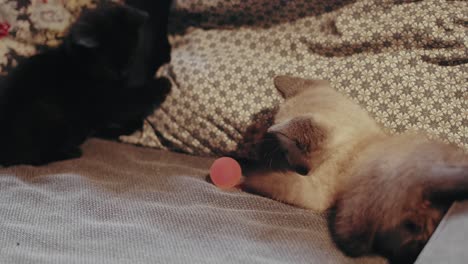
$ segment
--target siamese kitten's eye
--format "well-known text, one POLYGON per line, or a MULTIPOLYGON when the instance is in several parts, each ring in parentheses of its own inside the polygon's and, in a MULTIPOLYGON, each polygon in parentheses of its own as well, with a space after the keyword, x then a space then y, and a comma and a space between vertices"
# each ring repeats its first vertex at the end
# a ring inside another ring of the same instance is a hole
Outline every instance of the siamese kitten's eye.
POLYGON ((300 165, 298 165, 294 167, 294 170, 299 174, 305 176, 309 173, 310 169, 308 167, 300 165))
POLYGON ((404 227, 409 233, 414 234, 419 234, 422 230, 422 228, 418 225, 412 221, 410 220, 406 220, 403 225, 404 227))
POLYGON ((307 152, 307 148, 308 149, 306 145, 304 144, 302 144, 296 140, 296 142, 295 142, 298 149, 303 152, 307 152))

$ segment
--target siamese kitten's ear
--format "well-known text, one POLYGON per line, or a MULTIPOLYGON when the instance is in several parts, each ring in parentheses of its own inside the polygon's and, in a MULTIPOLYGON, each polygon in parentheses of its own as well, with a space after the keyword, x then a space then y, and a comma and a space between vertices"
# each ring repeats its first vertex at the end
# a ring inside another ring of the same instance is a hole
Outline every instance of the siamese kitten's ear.
POLYGON ((275 77, 274 82, 275 86, 284 98, 289 98, 294 96, 298 94, 304 90, 307 89, 320 86, 325 86, 330 87, 330 83, 325 80, 317 80, 305 79, 297 77, 287 76, 282 75, 275 77))
POLYGON ((457 200, 463 200, 468 199, 468 165, 460 166, 438 165, 433 165, 432 170, 430 173, 428 183, 425 191, 425 195, 428 200, 434 203, 450 203, 457 200))
POLYGON ((282 151, 287 162, 289 168, 302 175, 307 175, 311 169, 310 158, 311 160, 311 152, 319 148, 320 143, 323 141, 324 137, 323 131, 315 125, 312 119, 308 117, 297 117, 287 121, 271 126, 267 131, 270 136, 274 136, 279 145, 280 150, 282 151))

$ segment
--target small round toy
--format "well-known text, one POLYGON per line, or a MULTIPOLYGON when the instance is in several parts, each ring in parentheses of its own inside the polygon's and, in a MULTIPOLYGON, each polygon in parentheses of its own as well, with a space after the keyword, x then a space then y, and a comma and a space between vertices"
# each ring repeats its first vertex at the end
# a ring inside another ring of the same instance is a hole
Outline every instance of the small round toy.
POLYGON ((231 158, 227 157, 223 157, 214 161, 210 169, 210 177, 212 182, 219 188, 226 189, 234 187, 240 183, 242 175, 241 168, 238 162, 231 158))

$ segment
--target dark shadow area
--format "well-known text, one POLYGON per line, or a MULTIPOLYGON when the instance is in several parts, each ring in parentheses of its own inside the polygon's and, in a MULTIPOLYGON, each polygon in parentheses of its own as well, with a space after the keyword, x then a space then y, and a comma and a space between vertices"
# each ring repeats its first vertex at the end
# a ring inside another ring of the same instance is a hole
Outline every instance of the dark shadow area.
MULTIPOLYGON (((269 28, 276 25, 284 23, 289 23, 302 18, 312 16, 319 16, 323 14, 338 10, 344 6, 355 2, 355 0, 332 0, 328 1, 312 0, 305 3, 295 3, 295 1, 281 0, 257 0, 254 8, 246 4, 220 4, 214 7, 210 7, 205 10, 199 12, 183 10, 177 10, 172 12, 170 16, 169 33, 174 34, 183 34, 188 27, 194 27, 206 29, 219 28, 223 28, 227 29, 240 27, 263 28, 269 28), (290 12, 293 8, 296 12, 290 12)), ((197 4, 195 3, 189 8, 195 9, 197 4)))
MULTIPOLYGON (((410 32, 402 33, 398 32, 390 36, 385 36, 381 38, 370 41, 357 42, 355 43, 343 42, 332 44, 328 43, 326 45, 311 43, 305 38, 300 39, 301 42, 308 46, 310 52, 327 57, 347 57, 355 54, 366 53, 377 54, 389 49, 402 51, 401 50, 423 49, 430 50, 444 49, 463 48, 463 43, 458 43, 453 41, 449 42, 444 42, 437 40, 427 42, 427 36, 423 36, 416 32, 414 33, 410 32)), ((452 60, 423 58, 425 61, 436 64, 443 65, 457 65, 466 63, 466 59, 462 58, 452 60)))

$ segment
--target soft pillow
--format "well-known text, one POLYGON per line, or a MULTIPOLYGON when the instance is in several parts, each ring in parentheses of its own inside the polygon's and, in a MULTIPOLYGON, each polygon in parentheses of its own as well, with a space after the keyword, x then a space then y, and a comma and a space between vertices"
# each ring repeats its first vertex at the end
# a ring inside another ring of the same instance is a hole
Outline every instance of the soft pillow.
POLYGON ((192 1, 181 0, 173 16, 172 62, 158 73, 173 80, 173 90, 166 102, 149 117, 141 130, 132 135, 120 137, 124 142, 175 150, 198 155, 252 157, 253 143, 271 120, 274 110, 282 100, 273 85, 273 76, 281 74, 309 78, 330 80, 333 86, 367 109, 381 124, 397 134, 408 129, 424 130, 432 135, 460 145, 468 149, 468 92, 466 88, 467 56, 467 32, 462 23, 468 3, 460 1, 393 1, 365 0, 349 2, 337 1, 258 1, 254 0, 216 1, 197 1, 191 10, 192 1), (202 29, 186 28, 198 18, 201 22, 202 29), (216 21, 223 27, 213 28, 216 21))

